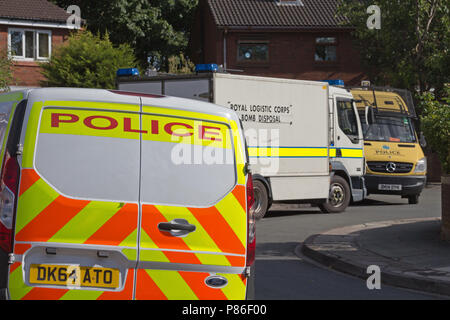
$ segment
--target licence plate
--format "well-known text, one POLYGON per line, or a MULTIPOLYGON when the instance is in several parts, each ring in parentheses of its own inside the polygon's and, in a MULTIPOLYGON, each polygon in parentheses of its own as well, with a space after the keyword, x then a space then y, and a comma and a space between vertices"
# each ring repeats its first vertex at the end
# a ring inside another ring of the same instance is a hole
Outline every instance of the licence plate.
POLYGON ((29 282, 33 284, 55 285, 81 287, 119 288, 119 283, 120 273, 118 269, 95 267, 90 267, 62 265, 46 265, 32 264, 30 267, 30 273, 29 282))
POLYGON ((396 191, 401 191, 402 189, 402 185, 390 184, 379 184, 378 187, 379 190, 396 191))

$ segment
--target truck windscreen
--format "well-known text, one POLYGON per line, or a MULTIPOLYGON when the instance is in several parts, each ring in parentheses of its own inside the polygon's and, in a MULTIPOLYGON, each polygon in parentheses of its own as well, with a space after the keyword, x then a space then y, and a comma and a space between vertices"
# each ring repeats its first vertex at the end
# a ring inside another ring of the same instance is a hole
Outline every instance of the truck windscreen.
POLYGON ((407 143, 412 143, 416 142, 416 139, 410 118, 404 117, 376 117, 376 123, 368 126, 362 118, 362 122, 364 135, 364 139, 368 141, 402 142, 407 143))

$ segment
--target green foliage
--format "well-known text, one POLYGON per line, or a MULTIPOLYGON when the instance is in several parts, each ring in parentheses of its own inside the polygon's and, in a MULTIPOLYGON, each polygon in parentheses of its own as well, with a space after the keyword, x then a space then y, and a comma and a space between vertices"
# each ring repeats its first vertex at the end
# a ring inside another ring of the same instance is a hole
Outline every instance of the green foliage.
POLYGON ((13 82, 13 75, 12 71, 13 63, 11 59, 8 55, 6 51, 1 51, 0 54, 0 91, 9 91, 9 87, 13 82))
POLYGON ((450 175, 450 86, 445 87, 446 96, 442 97, 442 101, 438 101, 432 93, 428 92, 423 94, 420 100, 423 110, 423 114, 421 117, 422 128, 427 139, 428 144, 430 145, 433 151, 437 152, 443 167, 446 173, 450 175))
POLYGON ((187 74, 194 73, 195 69, 195 66, 193 62, 186 58, 185 57, 183 53, 178 54, 180 55, 174 55, 168 58, 168 73, 175 74, 187 74))
POLYGON ((450 13, 448 0, 404 0, 400 1, 384 0, 369 1, 353 0, 342 0, 338 12, 348 18, 348 25, 356 27, 353 33, 356 45, 361 53, 362 62, 372 82, 378 85, 390 85, 394 87, 406 88, 412 92, 418 91, 422 93, 434 88, 438 97, 443 95, 444 83, 450 82, 448 69, 450 64, 450 13), (379 5, 381 12, 381 29, 368 30, 367 21, 370 15, 366 11, 371 4, 379 5))
POLYGON ((116 45, 128 43, 132 48, 141 65, 147 67, 149 63, 158 70, 168 71, 168 58, 173 55, 177 55, 181 52, 185 52, 188 44, 189 33, 198 0, 95 0, 52 0, 61 7, 66 8, 70 5, 78 5, 81 10, 81 17, 87 22, 87 29, 95 33, 102 33, 109 32, 111 41, 116 45))
POLYGON ((43 84, 47 86, 72 87, 98 88, 113 89, 116 85, 115 81, 117 69, 122 68, 134 67, 136 64, 133 50, 127 45, 121 45, 115 48, 110 41, 107 33, 103 38, 99 35, 94 35, 88 31, 82 31, 71 35, 66 43, 55 50, 52 55, 50 62, 40 64, 43 70, 43 74, 48 80, 43 84))

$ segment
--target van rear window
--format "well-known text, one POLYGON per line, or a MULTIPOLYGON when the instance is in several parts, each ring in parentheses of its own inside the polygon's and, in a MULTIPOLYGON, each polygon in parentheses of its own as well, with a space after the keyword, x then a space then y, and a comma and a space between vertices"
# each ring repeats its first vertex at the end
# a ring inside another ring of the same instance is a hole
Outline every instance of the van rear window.
POLYGON ((237 180, 233 146, 230 128, 225 124, 170 116, 91 110, 46 108, 42 113, 35 157, 35 168, 45 180, 66 196, 84 199, 132 202, 142 201, 144 203, 202 207, 214 204, 232 190, 237 180))
POLYGON ((139 163, 140 143, 138 134, 123 132, 123 121, 129 121, 131 126, 139 126, 139 114, 111 112, 95 110, 65 109, 48 109, 43 110, 41 117, 39 133, 37 139, 34 163, 36 171, 51 185, 63 195, 75 198, 94 200, 105 200, 127 202, 137 202, 139 198, 139 163))
POLYGON ((231 138, 231 130, 226 124, 198 120, 186 119, 174 117, 162 117, 148 114, 144 114, 142 120, 144 131, 146 124, 154 124, 155 133, 158 130, 171 134, 169 139, 155 139, 147 134, 143 134, 142 153, 141 198, 143 202, 196 207, 204 207, 213 205, 231 191, 237 182, 233 142, 231 138))

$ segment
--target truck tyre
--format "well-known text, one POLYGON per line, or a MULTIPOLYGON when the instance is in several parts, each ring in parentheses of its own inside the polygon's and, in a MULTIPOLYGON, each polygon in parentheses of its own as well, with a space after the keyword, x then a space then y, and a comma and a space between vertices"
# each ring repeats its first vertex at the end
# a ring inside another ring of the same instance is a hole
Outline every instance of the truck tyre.
POLYGON ((408 196, 408 204, 418 204, 419 200, 419 194, 414 194, 416 195, 412 195, 408 196))
POLYGON ((342 212, 346 209, 350 202, 351 194, 349 185, 345 179, 338 175, 334 175, 331 179, 329 197, 326 203, 318 205, 323 213, 338 213, 342 212))
POLYGON ((267 188, 265 187, 264 183, 259 180, 253 180, 254 194, 255 201, 254 206, 254 213, 256 220, 258 220, 262 219, 265 215, 268 209, 269 205, 269 200, 267 188))

